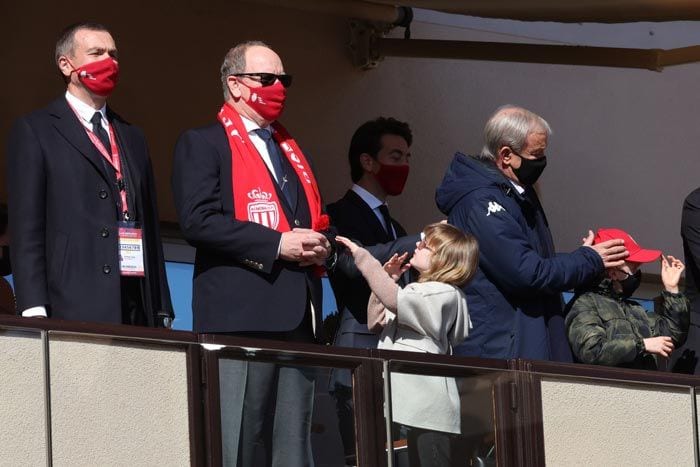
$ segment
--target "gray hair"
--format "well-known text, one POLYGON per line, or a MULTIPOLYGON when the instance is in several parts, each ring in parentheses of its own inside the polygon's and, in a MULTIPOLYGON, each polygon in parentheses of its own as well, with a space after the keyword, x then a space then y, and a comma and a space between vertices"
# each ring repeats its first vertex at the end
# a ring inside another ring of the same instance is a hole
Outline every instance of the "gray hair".
POLYGON ((505 105, 498 108, 486 123, 484 130, 484 144, 479 158, 483 160, 495 161, 497 154, 501 147, 508 146, 515 152, 519 154, 525 145, 527 137, 530 133, 543 132, 548 138, 552 133, 551 127, 542 117, 526 109, 512 105, 505 105))
POLYGON ((228 99, 230 96, 227 83, 227 78, 231 75, 245 72, 246 64, 245 55, 249 47, 258 46, 270 48, 266 43, 256 40, 251 40, 237 44, 227 52, 220 69, 221 75, 221 80, 223 89, 224 99, 228 99))
POLYGON ((94 31, 100 31, 110 33, 105 26, 99 23, 93 22, 81 22, 70 25, 63 30, 56 44, 55 51, 55 62, 58 63, 59 58, 62 56, 73 56, 75 44, 75 36, 78 31, 84 29, 94 31))

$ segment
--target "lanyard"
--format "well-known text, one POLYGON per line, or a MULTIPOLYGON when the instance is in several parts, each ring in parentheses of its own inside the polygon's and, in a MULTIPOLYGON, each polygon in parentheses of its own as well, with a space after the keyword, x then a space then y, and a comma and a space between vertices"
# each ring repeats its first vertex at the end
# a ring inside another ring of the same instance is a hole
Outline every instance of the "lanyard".
MULTIPOLYGON (((123 214, 125 220, 129 220, 126 188, 124 182, 121 167, 121 161, 119 155, 115 134, 112 125, 108 123, 110 142, 110 149, 111 153, 108 153, 101 141, 93 132, 83 125, 89 138, 93 144, 112 167, 115 171, 118 189, 120 195, 123 214)), ((71 107, 76 114, 80 118, 76 110, 71 107)))

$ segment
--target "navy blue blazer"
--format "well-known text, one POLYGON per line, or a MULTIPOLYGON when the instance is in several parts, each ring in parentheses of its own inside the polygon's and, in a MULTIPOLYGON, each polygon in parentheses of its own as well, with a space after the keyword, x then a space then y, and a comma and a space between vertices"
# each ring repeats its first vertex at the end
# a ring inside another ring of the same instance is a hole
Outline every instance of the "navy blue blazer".
MULTIPOLYGON (((393 241, 386 231, 373 211, 354 191, 348 190, 344 196, 334 203, 329 204, 326 209, 332 224, 339 234, 360 242, 365 247, 393 241)), ((349 277, 341 266, 329 272, 329 278, 332 285, 339 311, 346 307, 360 324, 367 324, 367 305, 370 293, 369 284, 361 277, 349 277)), ((391 221, 398 238, 406 235, 406 231, 393 217, 391 221)), ((406 250, 412 253, 415 248, 415 241, 420 237, 414 237, 406 243, 406 250)), ((382 262, 389 258, 378 258, 382 262)))
MULTIPOLYGON (((46 306, 49 317, 73 320, 122 323, 121 298, 121 283, 119 271, 117 191, 113 175, 65 99, 61 97, 45 108, 18 119, 10 133, 7 153, 8 161, 9 213, 11 239, 11 253, 18 312, 34 306, 46 306)), ((143 227, 146 277, 140 283, 148 324, 155 325, 165 315, 172 316, 172 307, 165 273, 153 174, 145 139, 140 129, 133 126, 108 109, 108 118, 114 128, 128 181, 130 204, 143 227)))
MULTIPOLYGON (((193 326, 195 332, 281 332, 295 330, 304 318, 309 298, 315 309, 317 337, 320 337, 322 313, 321 283, 311 267, 300 267, 297 263, 276 259, 282 233, 256 223, 237 220, 234 216, 230 146, 222 125, 217 123, 206 127, 188 130, 180 136, 175 149, 172 186, 181 229, 187 241, 196 248, 193 295, 193 326)), ((297 197, 295 206, 289 206, 278 187, 277 193, 291 227, 311 228, 311 219, 305 194, 293 170, 287 170, 291 185, 295 185, 297 197)))

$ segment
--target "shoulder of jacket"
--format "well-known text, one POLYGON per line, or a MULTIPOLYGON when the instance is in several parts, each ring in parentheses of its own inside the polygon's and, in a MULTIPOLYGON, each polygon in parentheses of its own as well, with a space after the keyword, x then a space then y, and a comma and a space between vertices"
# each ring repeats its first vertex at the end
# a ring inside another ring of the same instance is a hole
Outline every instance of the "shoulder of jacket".
POLYGON ((454 286, 443 282, 433 281, 428 281, 426 282, 414 282, 407 285, 404 290, 425 296, 445 294, 459 294, 461 291, 454 286))

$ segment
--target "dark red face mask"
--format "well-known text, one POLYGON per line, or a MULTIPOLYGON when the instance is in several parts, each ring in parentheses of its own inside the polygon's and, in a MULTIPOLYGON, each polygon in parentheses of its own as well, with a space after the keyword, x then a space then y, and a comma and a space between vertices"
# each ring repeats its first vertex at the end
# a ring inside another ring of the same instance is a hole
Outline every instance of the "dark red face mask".
POLYGON ((390 196, 396 196, 402 193, 409 174, 409 164, 397 165, 388 165, 380 163, 380 169, 375 176, 382 189, 390 196))
POLYGON ((106 97, 112 93, 117 83, 119 75, 119 67, 118 62, 111 57, 108 57, 104 59, 86 64, 80 67, 76 68, 70 62, 68 62, 73 68, 82 84, 88 89, 96 95, 106 97))

